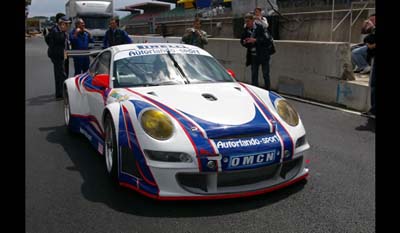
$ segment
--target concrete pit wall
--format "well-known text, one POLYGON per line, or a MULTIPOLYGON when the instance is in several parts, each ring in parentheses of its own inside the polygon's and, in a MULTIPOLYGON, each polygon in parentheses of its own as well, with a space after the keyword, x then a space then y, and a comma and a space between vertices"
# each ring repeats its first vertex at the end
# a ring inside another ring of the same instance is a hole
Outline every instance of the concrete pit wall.
MULTIPOLYGON (((279 93, 292 95, 332 105, 337 105, 360 111, 364 111, 368 110, 370 105, 369 96, 370 88, 365 84, 361 84, 355 81, 348 81, 354 78, 352 73, 350 44, 342 42, 323 42, 301 41, 285 41, 275 41, 276 53, 272 56, 270 68, 271 84, 271 88, 279 93)), ((245 66, 246 49, 240 45, 239 39, 210 38, 208 45, 204 48, 217 59, 224 67, 232 69, 236 74, 236 80, 251 84, 251 72, 250 67, 245 66)), ((133 36, 134 43, 157 42, 180 43, 181 37, 157 37, 133 36)), ((264 85, 260 67, 259 76, 259 81, 260 87, 264 85)))

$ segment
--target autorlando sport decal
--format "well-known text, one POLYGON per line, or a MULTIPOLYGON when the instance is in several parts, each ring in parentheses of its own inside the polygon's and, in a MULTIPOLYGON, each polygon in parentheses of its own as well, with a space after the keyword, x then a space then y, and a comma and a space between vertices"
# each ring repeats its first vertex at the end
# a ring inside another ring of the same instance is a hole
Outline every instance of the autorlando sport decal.
POLYGON ((268 136, 259 138, 241 139, 236 140, 232 141, 221 141, 215 140, 218 149, 225 149, 243 147, 248 147, 259 146, 263 144, 267 144, 279 142, 279 140, 278 136, 274 135, 272 136, 268 136))

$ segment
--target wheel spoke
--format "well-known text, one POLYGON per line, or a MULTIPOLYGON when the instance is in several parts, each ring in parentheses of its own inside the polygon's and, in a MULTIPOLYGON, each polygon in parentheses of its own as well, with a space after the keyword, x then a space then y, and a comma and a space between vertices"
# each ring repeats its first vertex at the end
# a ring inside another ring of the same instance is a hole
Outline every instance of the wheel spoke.
POLYGON ((107 168, 108 172, 110 173, 112 169, 113 159, 112 161, 113 149, 113 137, 112 128, 107 123, 106 127, 105 144, 105 156, 107 168))
POLYGON ((64 97, 64 113, 65 123, 68 127, 69 124, 70 118, 70 113, 69 106, 68 97, 66 94, 64 97))

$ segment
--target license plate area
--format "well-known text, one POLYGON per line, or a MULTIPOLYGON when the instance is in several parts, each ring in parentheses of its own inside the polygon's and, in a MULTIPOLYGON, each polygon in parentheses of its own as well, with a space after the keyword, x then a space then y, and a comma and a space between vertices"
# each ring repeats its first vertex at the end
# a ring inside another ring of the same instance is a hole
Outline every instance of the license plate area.
MULTIPOLYGON (((245 169, 259 167, 267 165, 273 164, 279 161, 277 157, 277 153, 275 150, 271 150, 266 152, 254 154, 237 155, 233 155, 229 157, 228 164, 227 168, 229 169, 227 170, 245 169)), ((227 159, 224 160, 227 161, 227 159)))

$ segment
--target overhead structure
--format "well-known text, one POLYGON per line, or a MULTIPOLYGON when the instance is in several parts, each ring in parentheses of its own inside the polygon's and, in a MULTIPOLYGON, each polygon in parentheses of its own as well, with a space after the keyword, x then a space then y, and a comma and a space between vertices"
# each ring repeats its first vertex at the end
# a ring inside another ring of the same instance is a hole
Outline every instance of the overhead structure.
POLYGON ((165 2, 157 1, 145 1, 147 2, 143 2, 126 6, 123 8, 116 9, 119 11, 129 11, 134 12, 138 10, 142 10, 146 13, 162 12, 167 11, 171 9, 171 4, 165 2))
POLYGON ((177 3, 178 4, 183 4, 185 9, 189 9, 194 8, 194 6, 195 0, 178 0, 177 3))

